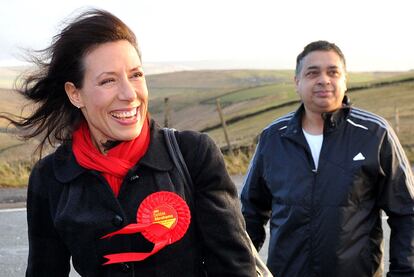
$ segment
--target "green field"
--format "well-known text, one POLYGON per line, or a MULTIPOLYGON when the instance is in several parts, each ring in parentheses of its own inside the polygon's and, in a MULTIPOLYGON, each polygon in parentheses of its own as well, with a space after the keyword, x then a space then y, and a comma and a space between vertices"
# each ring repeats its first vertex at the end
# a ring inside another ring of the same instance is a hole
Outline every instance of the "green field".
MULTIPOLYGON (((146 76, 150 94, 150 114, 162 125, 164 120, 164 98, 169 96, 170 110, 170 126, 179 129, 201 130, 221 123, 216 110, 216 98, 220 98, 224 115, 227 120, 238 118, 244 119, 228 125, 229 134, 233 145, 247 145, 251 144, 263 128, 280 116, 297 108, 298 104, 277 108, 278 105, 294 100, 298 100, 293 81, 293 70, 206 70, 202 71, 187 71, 146 76)), ((351 99, 355 106, 366 109, 384 117, 392 124, 399 129, 398 135, 411 161, 414 162, 414 132, 412 127, 414 122, 414 81, 406 82, 397 82, 405 79, 414 78, 414 71, 408 72, 349 72, 348 87, 367 87, 381 83, 381 86, 357 90, 349 92, 351 99), (396 111, 398 115, 398 126, 396 126, 396 111)), ((35 141, 26 142, 19 141, 15 136, 5 133, 6 121, 0 119, 0 185, 12 185, 25 184, 28 175, 21 173, 33 162, 32 153, 35 146, 35 141), (19 181, 11 182, 11 176, 18 176, 13 179, 19 181)), ((17 70, 8 69, 4 71, 0 70, 0 86, 4 84, 0 91, 0 111, 20 114, 24 101, 10 90, 13 80, 11 76, 17 76, 17 70)), ((243 172, 249 159, 248 155, 237 160, 226 158, 226 162, 237 168, 235 172, 243 172)), ((220 127, 207 132, 219 146, 225 146, 224 134, 220 127)), ((30 112, 30 106, 24 112, 30 112)))

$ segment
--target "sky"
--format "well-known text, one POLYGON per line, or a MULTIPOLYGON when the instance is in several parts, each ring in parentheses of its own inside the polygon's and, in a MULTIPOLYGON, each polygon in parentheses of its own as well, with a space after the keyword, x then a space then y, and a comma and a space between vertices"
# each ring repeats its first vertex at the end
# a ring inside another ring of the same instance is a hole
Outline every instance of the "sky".
POLYGON ((410 0, 329 0, 160 0, 41 0, 0 0, 3 4, 0 13, 0 66, 16 65, 24 61, 22 55, 26 49, 42 49, 49 45, 53 36, 65 26, 64 22, 87 8, 101 8, 110 11, 126 23, 136 33, 143 55, 143 64, 159 63, 215 68, 294 69, 296 57, 307 43, 317 40, 327 40, 338 45, 346 55, 348 71, 401 71, 414 69, 414 1, 410 0))

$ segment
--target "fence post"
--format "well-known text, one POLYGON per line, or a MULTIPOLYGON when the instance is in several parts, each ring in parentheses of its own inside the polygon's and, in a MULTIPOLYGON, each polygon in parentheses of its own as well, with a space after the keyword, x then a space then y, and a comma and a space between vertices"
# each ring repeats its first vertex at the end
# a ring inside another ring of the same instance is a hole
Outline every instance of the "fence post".
POLYGON ((169 99, 170 98, 166 97, 164 99, 164 127, 169 127, 169 110, 170 112, 169 105, 169 99))
POLYGON ((395 104, 395 131, 398 136, 399 130, 399 110, 397 106, 395 104))
POLYGON ((219 115, 224 133, 226 142, 228 147, 229 154, 232 155, 233 155, 233 151, 232 148, 228 134, 226 123, 223 115, 222 112, 220 101, 220 98, 216 98, 217 111, 219 115))

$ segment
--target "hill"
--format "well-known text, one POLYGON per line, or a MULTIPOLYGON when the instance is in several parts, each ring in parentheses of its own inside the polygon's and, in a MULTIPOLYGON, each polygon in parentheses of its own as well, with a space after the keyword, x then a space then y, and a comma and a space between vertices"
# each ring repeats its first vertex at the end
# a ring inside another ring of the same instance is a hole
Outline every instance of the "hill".
MULTIPOLYGON (((221 147, 225 146, 225 141, 220 122, 216 109, 216 98, 220 98, 224 116, 228 123, 228 129, 233 145, 250 145, 263 128, 278 117, 297 108, 298 104, 298 99, 293 82, 293 71, 289 70, 204 70, 200 71, 187 71, 150 75, 146 77, 150 94, 150 114, 163 126, 164 118, 164 98, 169 97, 169 126, 179 129, 205 130, 221 147)), ((350 72, 348 82, 349 94, 354 105, 371 111, 384 117, 400 130, 398 134, 412 162, 414 161, 414 132, 411 127, 414 122, 414 71, 408 72, 350 72), (398 114, 398 127, 395 114, 396 110, 398 114)), ((0 121, 0 162, 16 162, 30 160, 34 142, 24 143, 15 139, 11 134, 4 133, 5 121, 0 121)), ((10 90, 10 86, 0 89, 0 111, 4 111, 19 114, 24 101, 10 90)), ((0 76, 0 84, 10 84, 11 75, 17 76, 16 71, 0 71, 1 74, 7 73, 5 77, 0 76)))
MULTIPOLYGON (((295 90, 293 80, 293 71, 287 70, 213 70, 209 71, 188 71, 146 76, 150 93, 150 112, 160 123, 164 122, 164 98, 169 97, 170 113, 170 125, 178 129, 188 129, 203 130, 220 122, 216 110, 215 98, 220 97, 225 117, 231 118, 245 114, 253 113, 258 110, 262 110, 286 101, 298 99, 295 90)), ((350 72, 348 86, 355 87, 368 86, 372 83, 393 81, 413 77, 414 72, 360 72, 356 73, 350 72)))

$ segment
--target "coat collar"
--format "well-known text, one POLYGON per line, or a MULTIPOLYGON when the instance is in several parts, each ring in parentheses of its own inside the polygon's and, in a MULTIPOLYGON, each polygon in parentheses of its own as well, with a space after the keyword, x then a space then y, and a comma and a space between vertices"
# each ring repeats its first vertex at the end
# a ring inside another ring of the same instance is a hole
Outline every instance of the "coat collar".
POLYGON ((71 181, 87 170, 78 164, 74 155, 73 156, 71 141, 68 141, 61 145, 56 151, 54 155, 53 166, 54 172, 57 180, 62 183, 66 183, 71 181))
POLYGON ((166 146, 164 135, 162 129, 156 124, 154 120, 150 120, 150 134, 151 132, 150 144, 146 153, 142 158, 139 163, 140 164, 151 168, 156 170, 165 171, 171 170, 173 168, 173 164, 166 146))
MULTIPOLYGON (((337 129, 345 121, 349 114, 351 107, 348 105, 346 105, 333 112, 327 113, 323 113, 322 116, 324 120, 324 133, 331 132, 337 129)), ((302 117, 305 111, 303 103, 302 103, 293 116, 290 120, 287 127, 285 134, 287 136, 293 136, 302 132, 302 117)))
MULTIPOLYGON (((144 166, 160 171, 167 171, 173 169, 173 164, 172 162, 165 144, 163 132, 160 127, 156 124, 154 120, 150 120, 150 143, 147 151, 138 163, 137 165, 144 166)), ((71 141, 60 146, 56 151, 54 155, 54 161, 53 166, 56 178, 59 182, 66 183, 71 181, 88 170, 78 164, 72 150, 72 146, 71 141)))
MULTIPOLYGON (((325 123, 325 132, 335 129, 339 126, 345 121, 348 116, 349 112, 351 108, 350 106, 343 106, 343 107, 333 112, 327 113, 322 113, 322 117, 325 123)), ((302 117, 305 112, 305 108, 303 102, 289 121, 287 128, 286 133, 292 133, 296 134, 298 131, 302 129, 302 117)))

